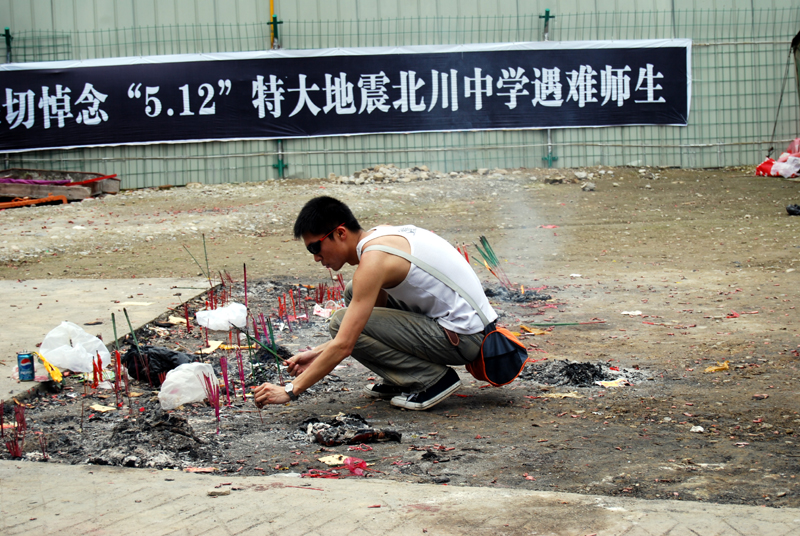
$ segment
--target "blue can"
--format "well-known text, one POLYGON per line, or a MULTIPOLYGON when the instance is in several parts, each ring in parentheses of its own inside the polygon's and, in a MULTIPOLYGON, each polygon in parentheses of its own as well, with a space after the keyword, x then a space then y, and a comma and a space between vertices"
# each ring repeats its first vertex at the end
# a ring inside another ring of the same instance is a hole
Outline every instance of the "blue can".
POLYGON ((34 356, 30 353, 17 353, 18 362, 19 380, 22 381, 34 381, 35 376, 34 369, 34 356))

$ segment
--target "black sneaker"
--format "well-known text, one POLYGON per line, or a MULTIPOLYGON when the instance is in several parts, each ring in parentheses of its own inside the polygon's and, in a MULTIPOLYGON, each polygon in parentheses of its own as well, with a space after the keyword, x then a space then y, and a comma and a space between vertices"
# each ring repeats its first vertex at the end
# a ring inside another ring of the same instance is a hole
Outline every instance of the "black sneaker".
POLYGON ((412 410, 425 410, 439 403, 457 390, 462 385, 457 372, 453 369, 449 367, 447 373, 435 384, 426 390, 419 393, 408 395, 396 396, 389 401, 392 405, 412 410))
POLYGON ((364 390, 369 396, 384 399, 390 399, 403 393, 403 388, 395 385, 379 383, 381 384, 371 384, 364 387, 364 390))

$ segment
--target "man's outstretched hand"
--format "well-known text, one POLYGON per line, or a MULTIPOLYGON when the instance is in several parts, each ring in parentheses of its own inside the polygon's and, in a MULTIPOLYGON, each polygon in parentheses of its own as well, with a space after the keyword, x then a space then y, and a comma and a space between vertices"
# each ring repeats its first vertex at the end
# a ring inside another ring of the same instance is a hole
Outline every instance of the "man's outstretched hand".
POLYGON ((290 401, 289 395, 285 391, 284 387, 267 383, 266 383, 254 388, 254 398, 256 406, 260 408, 269 404, 284 404, 290 401))
POLYGON ((290 358, 285 360, 284 363, 292 376, 297 376, 306 370, 321 353, 321 349, 312 349, 297 354, 290 358))

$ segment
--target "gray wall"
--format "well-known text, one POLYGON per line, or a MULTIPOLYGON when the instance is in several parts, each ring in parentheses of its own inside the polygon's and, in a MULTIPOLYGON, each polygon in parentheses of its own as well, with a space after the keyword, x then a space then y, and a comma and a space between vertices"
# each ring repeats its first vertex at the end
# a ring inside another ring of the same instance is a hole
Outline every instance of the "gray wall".
MULTIPOLYGON (((283 48, 317 48, 542 40, 540 16, 548 8, 556 18, 551 24, 551 40, 668 38, 693 38, 693 93, 689 127, 628 127, 552 130, 557 167, 628 164, 703 167, 759 164, 770 142, 791 38, 800 30, 800 6, 789 0, 712 0, 697 3, 683 0, 549 1, 496 0, 413 0, 402 2, 371 0, 275 0, 276 12, 284 23, 280 29, 283 48)), ((14 36, 14 61, 36 61, 153 54, 256 50, 268 47, 269 0, 0 0, 0 27, 9 26, 14 36)), ((324 177, 330 173, 347 174, 377 163, 394 163, 399 166, 422 164, 441 171, 496 167, 545 167, 546 131, 503 131, 437 134, 379 135, 291 140, 284 143, 289 177, 324 177)), ((274 140, 47 151, 8 155, 7 166, 82 170, 121 174, 127 188, 196 182, 212 183, 256 181, 277 177, 274 140)), ((788 81, 776 133, 778 151, 800 132, 800 117, 793 68, 788 81)))

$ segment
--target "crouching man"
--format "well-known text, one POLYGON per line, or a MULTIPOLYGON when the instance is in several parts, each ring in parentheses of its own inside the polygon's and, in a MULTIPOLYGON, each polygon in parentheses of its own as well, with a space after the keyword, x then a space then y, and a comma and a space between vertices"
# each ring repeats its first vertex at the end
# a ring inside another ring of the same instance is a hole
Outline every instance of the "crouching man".
POLYGON ((323 267, 339 271, 345 263, 358 266, 345 291, 346 308, 332 315, 330 329, 333 339, 315 348, 298 354, 286 361, 289 372, 297 379, 284 387, 265 383, 255 389, 255 400, 258 405, 285 403, 296 398, 330 372, 344 359, 350 355, 382 378, 381 383, 367 386, 364 390, 371 396, 390 400, 391 405, 412 410, 425 410, 440 402, 456 391, 462 383, 453 366, 466 365, 479 357, 484 325, 474 309, 457 293, 438 279, 400 256, 371 248, 377 245, 396 249, 413 256, 437 269, 453 281, 476 302, 489 321, 497 318, 484 293, 479 279, 467 262, 448 242, 429 231, 411 225, 397 226, 381 226, 364 231, 346 204, 331 197, 319 197, 309 200, 299 214, 294 226, 295 238, 302 239, 307 249, 323 267))

